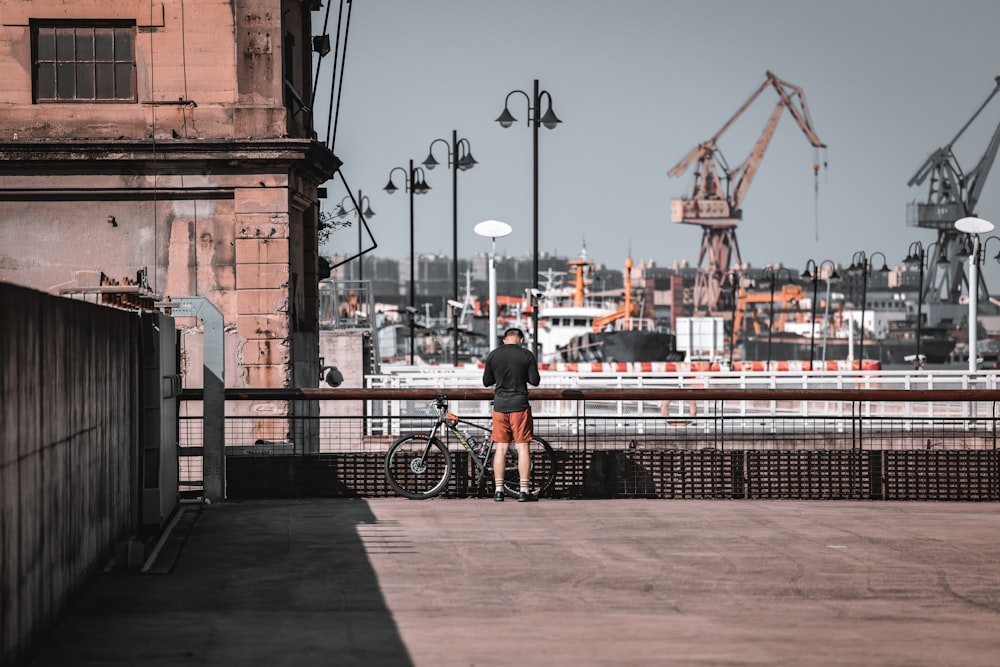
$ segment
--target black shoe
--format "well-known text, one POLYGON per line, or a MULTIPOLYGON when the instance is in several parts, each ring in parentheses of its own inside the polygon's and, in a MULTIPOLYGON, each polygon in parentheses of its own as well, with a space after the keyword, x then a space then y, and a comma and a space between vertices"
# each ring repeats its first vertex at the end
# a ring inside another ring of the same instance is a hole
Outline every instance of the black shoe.
POLYGON ((494 501, 497 502, 504 502, 505 498, 504 497, 504 491, 502 490, 496 490, 495 494, 494 495, 494 501))
POLYGON ((528 492, 520 491, 518 498, 518 502, 537 502, 538 498, 534 495, 528 492))

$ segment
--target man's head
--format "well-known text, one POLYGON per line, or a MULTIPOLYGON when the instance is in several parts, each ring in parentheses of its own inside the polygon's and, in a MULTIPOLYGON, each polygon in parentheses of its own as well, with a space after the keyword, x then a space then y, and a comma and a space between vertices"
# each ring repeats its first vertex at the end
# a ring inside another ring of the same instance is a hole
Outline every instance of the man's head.
POLYGON ((518 345, 523 344, 525 336, 520 328, 513 327, 506 330, 504 335, 503 342, 506 344, 516 344, 518 345))

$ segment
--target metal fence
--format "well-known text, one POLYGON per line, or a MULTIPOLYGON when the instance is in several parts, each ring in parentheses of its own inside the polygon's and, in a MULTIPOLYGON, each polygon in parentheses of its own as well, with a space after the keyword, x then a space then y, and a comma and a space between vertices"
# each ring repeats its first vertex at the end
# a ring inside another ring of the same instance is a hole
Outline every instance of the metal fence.
MULTIPOLYGON (((656 378, 643 378, 642 386, 622 387, 577 382, 575 386, 552 388, 552 378, 532 394, 536 433, 571 455, 557 479, 554 495, 568 497, 741 498, 832 498, 1000 500, 997 436, 999 394, 995 375, 953 378, 948 389, 941 378, 897 378, 881 377, 824 378, 831 388, 792 388, 771 378, 746 378, 742 385, 717 382, 718 378, 656 378)), ((450 396, 452 412, 487 426, 492 390, 449 385, 440 375, 426 386, 399 386, 397 379, 369 389, 228 390, 225 441, 229 497, 264 495, 390 495, 382 473, 382 456, 395 437, 430 427, 427 405, 439 392, 450 396)), ((190 495, 200 492, 201 419, 181 408, 181 477, 190 495)), ((461 486, 468 476, 459 475, 445 495, 470 496, 484 491, 461 486)), ((196 391, 182 397, 198 413, 196 391)), ((460 465, 469 466, 458 443, 453 443, 460 465)))

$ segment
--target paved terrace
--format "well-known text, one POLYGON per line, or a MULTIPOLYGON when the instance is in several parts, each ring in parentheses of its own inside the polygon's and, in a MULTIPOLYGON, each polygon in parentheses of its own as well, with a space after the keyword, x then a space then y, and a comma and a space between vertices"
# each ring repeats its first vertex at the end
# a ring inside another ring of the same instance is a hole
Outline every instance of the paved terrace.
POLYGON ((495 503, 488 499, 411 501, 389 498, 225 503, 186 511, 150 568, 158 574, 102 574, 69 616, 51 635, 32 666, 209 666, 462 666, 815 665, 996 666, 1000 661, 1000 511, 995 503, 767 501, 547 500, 532 504, 495 503))

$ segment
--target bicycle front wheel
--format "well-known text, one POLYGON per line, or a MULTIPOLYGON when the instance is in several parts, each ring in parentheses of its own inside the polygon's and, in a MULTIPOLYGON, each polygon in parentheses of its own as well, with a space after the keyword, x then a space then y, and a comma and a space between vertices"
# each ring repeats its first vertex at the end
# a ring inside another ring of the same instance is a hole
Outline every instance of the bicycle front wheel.
MULTIPOLYGON (((558 471, 558 456, 551 446, 543 439, 536 436, 529 444, 530 469, 529 486, 529 492, 537 497, 551 488, 558 471)), ((516 496, 520 493, 520 477, 517 447, 513 444, 508 447, 504 478, 504 490, 507 495, 516 496)))
POLYGON ((425 435, 416 434, 402 437, 391 445, 385 457, 385 474, 390 487, 398 494, 411 499, 426 499, 437 495, 446 487, 452 471, 452 463, 449 451, 438 438, 425 435))

